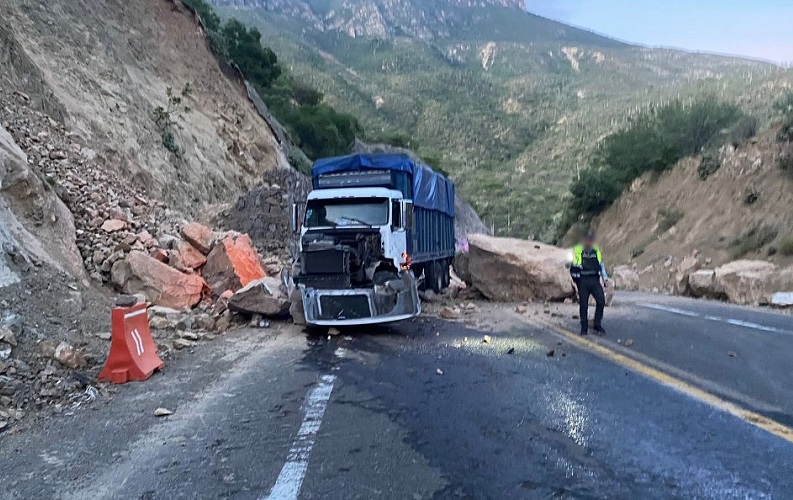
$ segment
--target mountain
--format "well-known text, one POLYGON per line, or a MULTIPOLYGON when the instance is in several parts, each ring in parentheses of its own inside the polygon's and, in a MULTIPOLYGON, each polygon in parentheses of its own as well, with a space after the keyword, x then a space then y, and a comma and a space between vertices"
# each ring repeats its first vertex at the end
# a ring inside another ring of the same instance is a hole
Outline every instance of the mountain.
POLYGON ((324 92, 326 102, 359 118, 369 140, 406 142, 438 167, 450 173, 462 193, 498 234, 552 238, 560 221, 571 181, 590 161, 600 140, 628 122, 631 116, 653 104, 711 92, 763 120, 770 116, 770 105, 791 83, 791 72, 764 62, 712 55, 638 47, 529 14, 518 0, 211 0, 223 16, 233 16, 262 31, 262 42, 272 48, 294 76, 324 92))

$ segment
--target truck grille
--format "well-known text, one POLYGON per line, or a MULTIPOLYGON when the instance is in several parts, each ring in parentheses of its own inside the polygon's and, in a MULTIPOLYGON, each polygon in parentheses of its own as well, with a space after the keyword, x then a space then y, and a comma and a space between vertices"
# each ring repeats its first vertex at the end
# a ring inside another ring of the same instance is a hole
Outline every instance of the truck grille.
POLYGON ((331 248, 316 250, 303 251, 303 272, 308 275, 341 274, 349 273, 349 252, 347 249, 336 247, 331 248))
POLYGON ((321 312, 320 319, 330 320, 335 319, 355 319, 366 318, 371 316, 368 297, 365 295, 326 295, 320 297, 321 312))

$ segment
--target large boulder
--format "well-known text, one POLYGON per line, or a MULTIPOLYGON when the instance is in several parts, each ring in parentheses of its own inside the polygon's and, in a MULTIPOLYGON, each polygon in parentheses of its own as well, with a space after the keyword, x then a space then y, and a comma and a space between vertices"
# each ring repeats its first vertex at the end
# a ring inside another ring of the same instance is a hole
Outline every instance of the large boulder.
POLYGON ((179 241, 174 244, 174 248, 168 252, 169 264, 173 267, 185 272, 192 272, 200 268, 206 264, 207 260, 205 256, 197 249, 193 245, 186 241, 179 241))
POLYGON ((132 251, 122 260, 115 261, 111 269, 111 282, 124 293, 130 294, 141 293, 145 296, 147 301, 157 305, 178 309, 190 308, 199 302, 206 287, 206 283, 200 276, 193 274, 185 274, 139 251, 132 251))
POLYGON ((206 256, 210 251, 212 246, 217 237, 213 231, 204 225, 194 222, 184 225, 181 231, 181 234, 183 238, 202 253, 206 256))
POLYGON ((715 281, 715 271, 711 269, 705 269, 692 272, 688 277, 688 284, 691 294, 696 297, 704 297, 717 298, 723 294, 723 291, 716 290, 715 281))
POLYGON ((714 285, 715 291, 723 293, 729 301, 736 304, 749 305, 768 304, 775 292, 787 290, 793 288, 793 269, 780 269, 774 264, 766 261, 750 260, 737 260, 724 265, 715 270, 714 279, 714 285))
POLYGON ((272 277, 264 277, 250 282, 244 287, 233 294, 229 301, 229 307, 233 310, 250 314, 259 314, 269 317, 279 317, 285 315, 289 310, 290 303, 279 279, 272 277))
POLYGON ((506 238, 500 238, 483 235, 469 235, 469 270, 473 285, 486 297, 492 300, 513 302, 539 300, 561 300, 574 294, 573 284, 565 264, 568 260, 568 250, 538 242, 506 238))
POLYGON ((228 235, 221 240, 217 242, 207 257, 207 261, 203 268, 202 273, 213 293, 218 296, 227 290, 236 291, 254 281, 266 276, 261 260, 250 239, 246 234, 233 233, 228 235))

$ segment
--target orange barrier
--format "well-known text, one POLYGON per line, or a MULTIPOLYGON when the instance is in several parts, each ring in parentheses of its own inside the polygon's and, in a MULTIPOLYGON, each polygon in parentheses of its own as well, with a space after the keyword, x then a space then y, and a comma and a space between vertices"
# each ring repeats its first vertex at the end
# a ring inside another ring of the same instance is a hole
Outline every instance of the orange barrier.
POLYGON ((103 369, 99 375, 99 381, 110 381, 117 384, 121 384, 131 381, 142 381, 148 379, 155 370, 162 368, 164 364, 157 354, 157 349, 149 328, 146 304, 142 303, 131 307, 117 307, 112 310, 112 332, 110 353, 103 369))

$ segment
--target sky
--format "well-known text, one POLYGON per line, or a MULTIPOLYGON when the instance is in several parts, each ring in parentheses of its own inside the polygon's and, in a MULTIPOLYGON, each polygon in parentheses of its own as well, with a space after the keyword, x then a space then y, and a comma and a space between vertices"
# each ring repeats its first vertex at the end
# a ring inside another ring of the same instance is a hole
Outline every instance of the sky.
POLYGON ((793 0, 564 0, 525 0, 529 12, 581 27, 625 41, 655 47, 669 47, 689 50, 738 55, 781 63, 793 63, 793 0))

